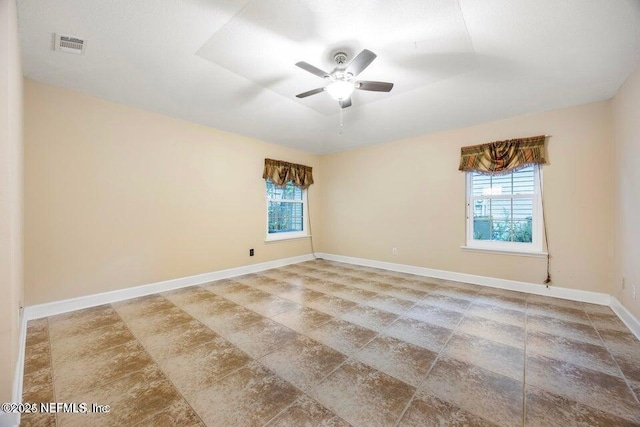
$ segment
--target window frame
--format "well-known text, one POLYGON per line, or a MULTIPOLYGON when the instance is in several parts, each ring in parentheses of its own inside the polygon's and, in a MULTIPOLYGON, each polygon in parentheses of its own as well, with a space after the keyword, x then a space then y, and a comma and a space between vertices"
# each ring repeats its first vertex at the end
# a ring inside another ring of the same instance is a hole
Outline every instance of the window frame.
POLYGON ((534 194, 488 195, 474 196, 472 183, 473 175, 473 171, 466 172, 465 183, 466 181, 466 207, 465 211, 466 217, 466 245, 463 249, 520 254, 529 254, 540 255, 544 254, 542 242, 543 238, 542 232, 543 228, 542 207, 542 200, 541 191, 543 183, 542 172, 542 166, 534 163, 534 194), (502 199, 531 198, 533 195, 532 218, 532 243, 518 242, 511 242, 491 240, 481 240, 473 238, 473 219, 474 201, 477 199, 502 199))
POLYGON ((265 231, 266 235, 265 240, 266 242, 304 238, 309 237, 308 230, 308 220, 307 189, 301 189, 302 195, 302 200, 288 199, 271 199, 267 193, 267 188, 269 179, 265 179, 265 185, 264 189, 265 193, 265 231), (301 231, 293 231, 274 233, 269 233, 269 203, 272 202, 296 203, 302 203, 302 212, 303 218, 301 231))

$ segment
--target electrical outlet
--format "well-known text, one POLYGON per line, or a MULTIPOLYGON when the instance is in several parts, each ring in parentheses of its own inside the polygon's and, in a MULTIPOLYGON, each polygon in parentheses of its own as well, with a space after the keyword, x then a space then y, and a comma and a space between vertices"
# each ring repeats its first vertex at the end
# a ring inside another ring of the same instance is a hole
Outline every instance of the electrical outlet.
POLYGON ((636 297, 636 286, 634 283, 631 288, 632 297, 635 301, 636 297))
POLYGON ((254 256, 254 250, 253 248, 249 250, 249 254, 250 256, 254 256))
POLYGON ((624 290, 626 286, 625 285, 625 279, 623 276, 622 281, 622 289, 624 290))
POLYGON ((398 249, 396 248, 392 248, 392 255, 397 256, 398 254, 398 249))

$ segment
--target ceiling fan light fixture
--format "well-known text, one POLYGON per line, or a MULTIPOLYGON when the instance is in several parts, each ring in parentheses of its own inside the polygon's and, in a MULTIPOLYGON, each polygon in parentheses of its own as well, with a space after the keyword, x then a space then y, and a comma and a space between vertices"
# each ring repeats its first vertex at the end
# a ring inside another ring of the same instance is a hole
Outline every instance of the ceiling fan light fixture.
POLYGON ((333 82, 327 86, 326 90, 333 99, 337 101, 341 101, 345 100, 349 98, 353 92, 355 88, 353 83, 346 81, 342 80, 338 80, 333 82))

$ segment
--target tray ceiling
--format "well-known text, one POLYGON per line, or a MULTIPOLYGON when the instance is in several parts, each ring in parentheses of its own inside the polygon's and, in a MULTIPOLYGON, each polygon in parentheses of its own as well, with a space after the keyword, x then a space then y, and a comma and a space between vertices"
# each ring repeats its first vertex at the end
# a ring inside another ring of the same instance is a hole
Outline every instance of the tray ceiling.
POLYGON ((640 2, 636 0, 535 0, 459 0, 344 1, 288 0, 223 1, 187 0, 180 1, 18 0, 24 74, 28 77, 96 96, 315 153, 331 152, 533 112, 610 98, 634 68, 640 64, 640 2), (326 84, 321 79, 293 66, 303 60, 331 72, 333 52, 344 51, 352 58, 365 47, 379 56, 359 77, 396 83, 391 93, 355 92, 352 107, 343 110, 343 130, 339 128, 340 108, 325 92, 302 100, 294 95, 326 84), (87 39, 85 55, 66 54, 52 49, 55 32, 87 39))

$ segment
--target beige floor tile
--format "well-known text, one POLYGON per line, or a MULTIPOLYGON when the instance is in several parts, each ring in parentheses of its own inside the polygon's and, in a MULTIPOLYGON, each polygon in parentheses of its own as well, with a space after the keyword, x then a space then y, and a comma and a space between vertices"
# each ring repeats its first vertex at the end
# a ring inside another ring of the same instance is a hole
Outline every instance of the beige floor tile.
POLYGON ((278 377, 257 362, 253 362, 248 365, 217 382, 210 387, 201 391, 187 400, 206 424, 212 426, 262 426, 291 404, 301 394, 293 386, 278 377))
POLYGON ((525 337, 525 329, 520 326, 498 322, 480 317, 467 315, 460 323, 457 329, 458 332, 476 336, 494 341, 520 349, 524 349, 525 337))
POLYGON ((341 319, 369 329, 379 331, 385 328, 399 317, 399 315, 367 306, 359 305, 341 316, 341 319))
POLYGON ((577 323, 588 325, 591 325, 591 321, 585 311, 581 308, 568 307, 545 302, 532 301, 528 300, 527 305, 527 314, 531 316, 544 316, 567 321, 577 323))
POLYGON ((433 292, 420 301, 420 305, 426 305, 435 307, 464 314, 471 304, 473 300, 458 298, 446 295, 441 294, 437 294, 433 292))
POLYGON ((92 388, 84 392, 78 392, 67 398, 61 398, 56 394, 56 398, 62 401, 96 403, 103 405, 110 405, 110 412, 98 414, 92 413, 81 414, 63 413, 58 414, 58 425, 62 427, 69 426, 89 427, 96 426, 131 425, 163 410, 179 402, 182 398, 156 365, 151 365, 146 368, 99 387, 92 388))
POLYGON ((522 426, 523 414, 523 386, 522 382, 491 372, 474 365, 441 356, 426 379, 421 388, 440 398, 484 419, 501 426, 522 426))
POLYGON ((528 355, 526 365, 526 380, 527 384, 543 389, 599 410, 613 414, 631 421, 640 423, 640 406, 623 379, 585 368, 569 363, 537 355, 528 355))
POLYGON ((527 301, 532 304, 551 305, 551 306, 562 307, 579 310, 579 311, 584 310, 584 303, 576 301, 539 295, 530 294, 527 298, 527 301))
POLYGON ((237 331, 252 323, 258 322, 266 318, 264 316, 249 309, 238 305, 235 305, 231 307, 227 306, 222 311, 215 311, 212 307, 207 310, 206 314, 194 314, 195 317, 215 332, 224 336, 237 331))
POLYGON ((355 302, 359 304, 362 304, 379 294, 377 294, 374 292, 364 290, 353 287, 345 287, 337 291, 328 292, 332 295, 355 302))
POLYGON ((161 361, 192 350, 192 349, 216 338, 218 335, 198 320, 194 319, 192 321, 181 323, 174 327, 167 329, 160 329, 151 335, 147 335, 141 338, 142 343, 146 349, 153 357, 157 361, 161 361))
POLYGON ((286 282, 277 281, 260 286, 260 289, 264 290, 274 295, 279 296, 293 294, 302 289, 308 289, 303 287, 286 282))
POLYGON ((246 289, 238 290, 234 292, 229 292, 222 294, 223 297, 232 301, 238 304, 245 306, 249 304, 260 304, 263 302, 268 300, 273 295, 265 291, 251 287, 247 287, 246 289))
POLYGON ((222 337, 218 337, 213 340, 182 354, 172 358, 163 360, 159 364, 172 382, 185 396, 189 397, 219 381, 227 375, 241 368, 252 361, 250 357, 222 337))
POLYGON ((481 427, 491 427, 495 425, 477 416, 463 410, 455 405, 440 399, 423 390, 419 390, 398 425, 400 427, 440 427, 444 426, 455 427, 464 427, 468 426, 481 427))
POLYGON ((636 396, 637 399, 640 403, 640 382, 633 381, 629 381, 630 385, 632 390, 636 396))
POLYGON ((395 287, 383 293, 394 297, 411 301, 418 302, 422 300, 429 295, 430 290, 420 290, 407 287, 403 287, 395 286, 395 287))
POLYGON ((589 427, 594 426, 609 427, 613 426, 620 427, 628 427, 637 426, 637 424, 614 415, 598 410, 544 390, 531 386, 526 386, 526 413, 525 426, 532 426, 548 427, 567 426, 582 426, 589 427))
POLYGON ((355 359, 415 387, 417 387, 424 379, 432 364, 437 357, 437 353, 392 337, 382 335, 378 335, 355 355, 355 359))
POLYGON ((537 354, 559 360, 567 361, 576 365, 606 373, 610 375, 621 376, 621 373, 608 350, 603 346, 572 340, 554 335, 552 333, 530 332, 527 336, 527 354, 537 354))
POLYGON ((48 323, 46 318, 43 319, 31 320, 27 323, 27 327, 25 347, 28 348, 42 343, 49 342, 48 323))
POLYGON ((640 342, 629 330, 625 331, 605 330, 599 332, 605 344, 614 356, 619 355, 626 355, 631 356, 640 354, 640 342))
POLYGON ((49 317, 48 319, 50 340, 55 340, 63 336, 87 333, 103 327, 110 326, 123 320, 121 318, 111 305, 102 305, 94 307, 49 317))
MULTIPOLYGON (((437 283, 430 281, 436 279, 421 278, 414 276, 411 278, 407 278, 402 284, 403 287, 417 290, 429 293, 433 291, 442 287, 442 286, 437 283)), ((391 283, 395 282, 392 279, 390 282, 391 283)))
POLYGON ((523 312, 526 312, 527 303, 526 300, 516 296, 517 297, 499 295, 482 293, 474 300, 474 304, 481 304, 493 306, 505 309, 523 312))
POLYGON ((333 294, 334 292, 338 292, 349 288, 343 284, 329 281, 320 279, 316 279, 315 278, 316 282, 312 282, 305 285, 306 288, 318 291, 326 295, 333 294))
POLYGON ((23 387, 22 402, 27 403, 54 402, 53 380, 51 368, 47 367, 30 374, 23 377, 23 387))
POLYGON ((487 303, 479 299, 474 302, 474 304, 467 310, 466 315, 480 317, 497 322, 505 323, 521 327, 525 327, 526 317, 525 312, 487 303))
POLYGON ((263 318, 262 320, 248 324, 224 337, 240 349, 256 359, 260 358, 268 354, 281 347, 298 336, 297 332, 270 319, 263 318))
POLYGON ((618 354, 614 355, 614 359, 622 371, 623 374, 628 380, 633 381, 640 382, 640 353, 634 354, 636 355, 618 354))
POLYGON ((273 320, 299 332, 305 333, 317 328, 333 319, 333 316, 311 308, 299 306, 299 308, 282 313, 272 317, 273 320))
POLYGON ((574 340, 582 341, 598 345, 602 345, 602 341, 595 329, 591 324, 585 324, 568 321, 551 317, 534 315, 527 315, 527 331, 548 332, 553 330, 553 334, 574 340))
POLYGON ((607 314, 599 313, 589 313, 588 316, 591 320, 593 324, 598 331, 609 330, 613 330, 617 331, 626 332, 629 330, 623 322, 612 312, 607 314))
POLYGON ((314 300, 326 294, 314 290, 305 288, 301 286, 295 286, 287 291, 279 293, 278 296, 296 302, 296 303, 305 305, 314 300))
POLYGON ((400 315, 407 311, 416 304, 414 301, 406 300, 399 298, 394 297, 387 295, 378 295, 367 301, 364 305, 388 312, 400 315))
POLYGON ((217 301, 223 298, 199 286, 192 286, 167 292, 160 294, 179 307, 184 308, 193 305, 197 305, 205 303, 209 301, 217 301))
POLYGON ((141 427, 145 426, 152 427, 204 427, 204 425, 194 410, 190 407, 186 401, 180 400, 148 418, 134 425, 137 427, 141 427))
POLYGON ((524 374, 524 350, 480 337, 460 333, 456 333, 450 339, 441 354, 467 363, 471 365, 475 365, 492 372, 507 376, 518 381, 522 381, 524 374))
POLYGON ((405 317, 402 317, 388 327, 384 331, 384 335, 390 336, 428 349, 438 353, 441 350, 453 331, 450 329, 405 317))
POLYGON ((609 306, 605 305, 591 304, 587 303, 583 303, 583 306, 587 314, 598 313, 596 314, 601 314, 616 315, 613 311, 609 306))
POLYGON ((317 384, 345 360, 347 356, 323 344, 304 336, 299 336, 283 347, 261 358, 260 362, 284 379, 305 392, 317 384))
POLYGON ((270 294, 270 296, 259 302, 250 303, 245 307, 260 314, 265 317, 271 317, 281 313, 300 308, 300 305, 292 301, 270 294))
POLYGON ((383 294, 388 291, 393 289, 395 287, 387 283, 382 283, 375 281, 368 281, 360 279, 359 281, 354 281, 353 283, 343 282, 344 283, 354 287, 368 291, 374 292, 379 294, 383 294))
POLYGON ((29 413, 21 415, 20 424, 21 427, 56 427, 56 415, 48 413, 29 413))
POLYGON ((47 342, 43 342, 39 344, 31 346, 25 349, 24 375, 29 375, 37 372, 43 369, 50 368, 51 364, 51 359, 49 343, 47 342))
POLYGON ((488 287, 481 288, 479 297, 484 296, 492 296, 503 297, 509 300, 517 300, 526 301, 529 295, 529 294, 522 292, 505 289, 488 287))
POLYGON ((132 342, 136 339, 123 321, 121 321, 104 328, 89 330, 82 334, 73 334, 60 336, 51 341, 51 350, 52 362, 55 364, 67 361, 78 360, 110 349, 125 344, 132 342))
POLYGON ((406 312, 405 316, 413 319, 447 328, 454 329, 459 323, 463 316, 460 312, 451 310, 443 307, 444 306, 436 306, 434 300, 431 300, 427 303, 422 302, 417 304, 411 309, 406 312))
POLYGON ((336 317, 343 315, 358 305, 357 303, 347 300, 331 295, 324 295, 306 304, 305 306, 318 310, 336 317))
POLYGON ((150 315, 155 315, 161 311, 174 308, 176 306, 170 300, 159 294, 153 294, 111 304, 113 307, 124 320, 129 320, 150 315))
POLYGON ((308 336, 341 352, 347 355, 353 354, 361 348, 377 335, 377 332, 354 324, 343 320, 335 319, 306 334, 308 336))
POLYGON ((61 401, 71 401, 70 398, 78 393, 101 387, 107 383, 129 375, 146 367, 154 365, 154 361, 138 341, 131 342, 76 360, 61 360, 53 365, 53 377, 55 388, 55 397, 61 401))
POLYGON ((364 364, 350 359, 313 390, 312 396, 325 406, 351 424, 364 426, 368 425, 387 426, 392 426, 398 421, 405 407, 415 392, 415 388, 364 364))
POLYGON ((232 295, 238 292, 248 291, 253 288, 247 284, 241 283, 240 278, 236 279, 227 279, 212 283, 208 285, 203 285, 203 288, 220 296, 232 295))
POLYGON ((459 305, 458 309, 459 308, 463 308, 465 304, 461 300, 465 300, 469 303, 476 299, 479 294, 479 290, 474 288, 465 289, 467 288, 463 288, 442 286, 430 292, 429 296, 441 296, 450 298, 452 307, 459 305))
POLYGON ((160 330, 164 330, 179 326, 180 324, 192 321, 194 317, 180 308, 175 306, 171 308, 165 309, 153 312, 148 312, 144 315, 139 317, 133 316, 124 318, 126 325, 137 338, 153 335, 160 330))
POLYGON ((349 424, 340 418, 331 411, 307 396, 302 395, 288 408, 268 423, 268 427, 296 427, 300 426, 331 427, 349 427, 349 424))
POLYGON ((179 307, 196 318, 206 318, 210 316, 215 316, 221 313, 241 307, 235 303, 215 294, 208 292, 213 297, 203 298, 199 301, 191 301, 184 303, 179 307))
POLYGON ((465 293, 471 298, 475 295, 481 294, 479 293, 486 289, 482 286, 472 284, 463 282, 443 280, 440 287, 446 289, 452 288, 461 291, 465 293))

